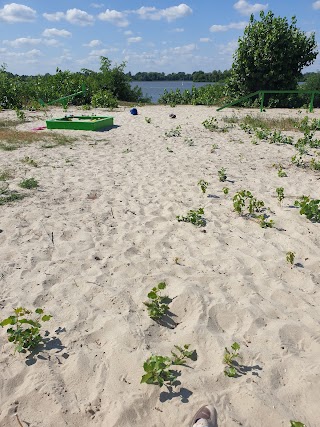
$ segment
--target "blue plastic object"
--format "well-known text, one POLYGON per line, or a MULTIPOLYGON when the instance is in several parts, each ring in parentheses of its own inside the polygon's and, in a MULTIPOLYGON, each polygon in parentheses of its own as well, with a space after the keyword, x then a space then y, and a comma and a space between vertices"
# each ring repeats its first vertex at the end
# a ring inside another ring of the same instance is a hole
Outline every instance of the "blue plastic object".
POLYGON ((136 108, 132 108, 131 110, 130 108, 130 113, 133 115, 137 115, 138 113, 137 109, 136 108))

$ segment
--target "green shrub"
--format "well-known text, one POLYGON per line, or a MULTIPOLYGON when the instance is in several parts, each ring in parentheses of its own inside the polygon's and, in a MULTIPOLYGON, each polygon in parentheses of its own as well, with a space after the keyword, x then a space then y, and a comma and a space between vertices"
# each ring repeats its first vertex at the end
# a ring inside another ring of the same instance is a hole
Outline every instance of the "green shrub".
POLYGON ((117 100, 109 90, 103 90, 101 89, 96 93, 92 96, 91 103, 92 107, 95 108, 114 108, 118 107, 118 102, 117 100))

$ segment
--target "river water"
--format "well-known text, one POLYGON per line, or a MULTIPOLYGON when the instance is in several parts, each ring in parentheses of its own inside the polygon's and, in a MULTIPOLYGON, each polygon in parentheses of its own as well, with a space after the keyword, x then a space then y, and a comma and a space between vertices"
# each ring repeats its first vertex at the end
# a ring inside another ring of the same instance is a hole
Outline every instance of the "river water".
POLYGON ((144 96, 148 96, 151 97, 152 102, 157 103, 159 98, 164 92, 165 88, 168 91, 173 90, 180 89, 180 91, 188 90, 192 89, 192 86, 199 87, 215 83, 209 83, 205 82, 203 83, 188 81, 132 81, 131 84, 132 87, 137 86, 141 88, 143 92, 144 96))

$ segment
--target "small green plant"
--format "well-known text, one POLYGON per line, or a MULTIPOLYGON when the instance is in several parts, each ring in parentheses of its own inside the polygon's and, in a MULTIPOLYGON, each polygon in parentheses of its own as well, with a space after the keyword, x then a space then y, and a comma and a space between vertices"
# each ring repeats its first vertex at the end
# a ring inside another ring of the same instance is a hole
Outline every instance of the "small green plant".
POLYGON ((174 386, 179 373, 175 370, 170 369, 172 366, 185 364, 187 357, 191 359, 195 351, 189 351, 190 344, 187 344, 182 347, 175 345, 175 349, 179 352, 178 354, 171 350, 172 357, 170 357, 155 355, 150 356, 144 363, 143 368, 145 372, 141 379, 141 383, 151 384, 155 385, 159 385, 160 389, 164 385, 168 387, 168 388, 174 386))
POLYGON ((211 131, 215 131, 219 130, 218 122, 216 118, 210 117, 212 118, 207 119, 201 123, 207 129, 211 131))
POLYGON ((202 216, 204 213, 204 209, 202 208, 197 209, 199 210, 190 210, 187 214, 186 216, 176 216, 178 222, 187 222, 192 223, 192 224, 197 226, 202 227, 206 225, 206 221, 205 220, 202 216))
POLYGON ((169 309, 169 304, 172 300, 167 296, 161 295, 161 291, 166 288, 166 282, 160 282, 157 286, 152 288, 152 289, 148 294, 149 301, 143 302, 147 307, 150 318, 154 320, 159 320, 166 314, 169 309))
POLYGON ((19 185, 22 188, 28 189, 32 189, 38 187, 38 181, 36 179, 32 178, 28 178, 20 182, 19 185))
POLYGON ((303 158, 301 155, 297 156, 299 155, 294 155, 291 159, 292 164, 294 164, 299 167, 304 167, 305 165, 303 158))
POLYGON ((12 178, 13 176, 12 172, 9 170, 2 170, 4 171, 0 172, 0 181, 7 181, 7 180, 12 178))
POLYGON ((278 177, 287 177, 287 175, 285 171, 283 169, 281 165, 280 165, 278 169, 278 177))
POLYGON ((151 123, 151 118, 147 117, 145 117, 145 121, 149 124, 151 123))
POLYGON ((31 317, 32 311, 28 310, 25 308, 21 307, 14 309, 14 315, 10 316, 2 321, 0 324, 3 327, 11 325, 7 330, 8 337, 8 341, 14 343, 16 351, 21 352, 35 348, 44 339, 40 334, 41 322, 45 322, 50 320, 52 316, 44 314, 44 310, 38 307, 35 311, 38 317, 34 318, 31 317))
POLYGON ((27 164, 34 167, 38 167, 38 163, 34 160, 28 156, 25 156, 24 158, 20 160, 22 163, 27 164))
POLYGON ((207 182, 202 179, 200 181, 199 179, 198 185, 200 186, 202 193, 206 193, 207 188, 208 186, 208 182, 207 182))
POLYGON ((7 189, 0 189, 0 206, 5 204, 8 203, 16 201, 21 200, 26 196, 15 191, 11 191, 7 189))
POLYGON ((301 422, 297 421, 290 420, 291 426, 292 427, 306 427, 306 425, 301 422))
POLYGON ((169 153, 173 153, 174 152, 170 147, 166 147, 166 148, 169 153))
POLYGON ((301 200, 297 200, 294 202, 294 206, 299 207, 300 207, 300 211, 299 211, 301 215, 305 215, 310 221, 315 222, 320 222, 320 200, 316 199, 311 199, 307 196, 303 196, 299 199, 301 200))
POLYGON ((216 144, 212 144, 211 147, 211 153, 216 152, 214 151, 220 147, 216 144))
POLYGON ((315 170, 320 171, 320 161, 316 161, 315 159, 312 159, 310 163, 310 165, 311 169, 315 170))
POLYGON ((277 197, 280 205, 281 205, 283 199, 285 198, 284 193, 284 189, 283 187, 280 187, 276 188, 277 197))
POLYGON ((218 173, 219 181, 224 182, 226 181, 227 177, 226 173, 226 169, 224 168, 220 168, 222 169, 218 170, 218 173))
POLYGON ((257 218, 259 221, 260 226, 263 228, 272 228, 274 225, 274 221, 272 220, 268 220, 266 216, 262 214, 262 215, 257 216, 257 218))
POLYGON ((244 213, 245 207, 250 215, 251 215, 255 212, 260 212, 264 206, 264 202, 258 200, 254 197, 250 191, 246 190, 241 190, 234 195, 233 199, 233 203, 235 211, 240 215, 246 214, 244 213))
POLYGON ((194 350, 189 351, 190 344, 186 344, 182 347, 175 345, 174 346, 176 352, 172 351, 171 350, 172 357, 173 355, 172 361, 172 365, 182 365, 186 363, 188 358, 189 359, 193 359, 192 358, 194 354, 194 350))
POLYGON ((165 136, 168 137, 180 137, 181 135, 181 133, 182 129, 180 125, 179 124, 176 128, 172 129, 169 131, 165 132, 165 136))
POLYGON ((240 360, 241 356, 239 355, 240 345, 236 342, 234 342, 231 346, 231 350, 228 350, 227 346, 226 348, 225 346, 225 352, 223 360, 223 363, 227 365, 226 369, 224 370, 224 374, 229 377, 236 377, 238 372, 237 368, 235 367, 234 360, 235 362, 238 357, 240 360))
POLYGON ((288 251, 286 254, 286 261, 292 266, 294 265, 295 253, 291 251, 288 251))
POLYGON ((222 190, 225 195, 227 195, 229 192, 229 188, 227 187, 223 187, 223 189, 222 190))
POLYGON ((15 110, 17 117, 20 121, 24 121, 26 117, 24 112, 21 110, 17 108, 15 110))

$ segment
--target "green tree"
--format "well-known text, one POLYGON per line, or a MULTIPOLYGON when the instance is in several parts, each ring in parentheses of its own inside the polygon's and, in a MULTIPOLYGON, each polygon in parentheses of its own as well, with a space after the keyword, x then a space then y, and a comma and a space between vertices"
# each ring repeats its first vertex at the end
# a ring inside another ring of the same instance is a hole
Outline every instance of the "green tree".
POLYGON ((235 53, 230 77, 227 84, 228 94, 232 96, 242 96, 260 90, 285 90, 296 89, 298 79, 303 68, 313 63, 318 53, 314 32, 309 35, 297 28, 295 16, 291 18, 291 24, 286 18, 276 17, 270 10, 267 14, 260 12, 260 20, 256 20, 252 14, 249 23, 245 29, 244 34, 238 41, 238 47, 235 53))

